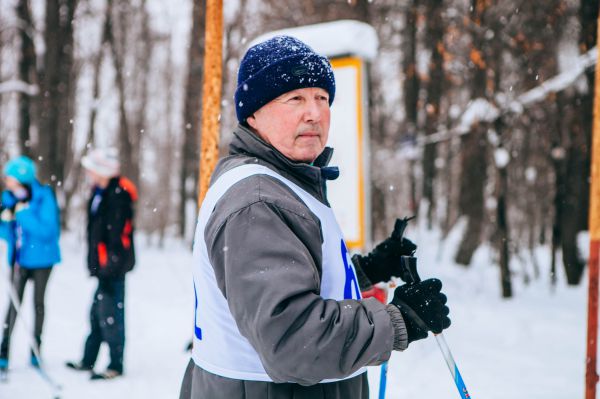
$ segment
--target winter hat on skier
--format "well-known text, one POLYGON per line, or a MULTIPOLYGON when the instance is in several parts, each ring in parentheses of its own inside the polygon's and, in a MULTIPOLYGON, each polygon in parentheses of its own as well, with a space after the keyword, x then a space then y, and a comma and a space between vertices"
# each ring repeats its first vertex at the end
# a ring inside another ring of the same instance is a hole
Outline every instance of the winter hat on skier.
POLYGON ((248 49, 241 62, 238 73, 238 84, 235 94, 235 102, 237 118, 240 123, 245 122, 246 118, 250 116, 261 107, 284 93, 300 88, 317 87, 324 89, 329 93, 329 104, 332 104, 335 94, 335 81, 332 68, 327 58, 317 54, 314 50, 298 39, 288 36, 277 36, 273 38, 258 44, 248 49))
POLYGON ((120 165, 117 148, 108 148, 104 149, 98 148, 89 152, 89 154, 83 157, 81 163, 87 169, 105 177, 114 177, 120 174, 120 165))
POLYGON ((3 172, 5 176, 14 178, 22 184, 25 185, 31 185, 35 180, 36 172, 36 168, 35 164, 33 160, 25 156, 20 156, 9 161, 5 166, 3 172))

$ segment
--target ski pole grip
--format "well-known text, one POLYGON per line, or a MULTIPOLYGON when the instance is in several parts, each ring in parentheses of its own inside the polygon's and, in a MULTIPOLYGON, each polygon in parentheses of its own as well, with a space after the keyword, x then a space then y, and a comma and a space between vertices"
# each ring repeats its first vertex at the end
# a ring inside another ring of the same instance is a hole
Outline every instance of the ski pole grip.
POLYGON ((417 271, 417 258, 412 256, 400 256, 401 270, 401 276, 400 274, 401 279, 407 283, 417 283, 421 281, 421 279, 417 271))

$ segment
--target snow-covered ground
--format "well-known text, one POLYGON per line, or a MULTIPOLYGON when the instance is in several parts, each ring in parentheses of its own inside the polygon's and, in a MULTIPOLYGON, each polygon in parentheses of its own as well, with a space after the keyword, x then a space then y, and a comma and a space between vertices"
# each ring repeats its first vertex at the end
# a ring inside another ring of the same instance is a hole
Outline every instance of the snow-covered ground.
MULTIPOLYGON (((437 276, 443 280, 451 310, 452 326, 445 334, 472 398, 499 399, 515 398, 566 399, 583 398, 584 378, 586 313, 586 286, 566 288, 561 270, 557 290, 550 290, 547 274, 548 254, 541 250, 538 254, 543 276, 526 287, 516 275, 514 280, 515 298, 507 300, 500 299, 497 267, 491 266, 490 253, 484 248, 477 252, 471 269, 464 269, 450 262, 457 237, 451 236, 441 247, 436 233, 409 231, 407 235, 419 243, 419 266, 423 278, 437 276)), ((47 295, 47 315, 42 353, 49 374, 61 384, 63 399, 104 398, 118 399, 177 398, 181 379, 189 356, 184 350, 192 331, 193 294, 189 270, 191 258, 189 248, 173 240, 161 250, 145 245, 144 239, 138 239, 138 266, 128 275, 126 298, 127 338, 124 377, 113 381, 89 381, 87 376, 64 368, 64 361, 80 359, 83 343, 89 327, 88 314, 95 283, 87 274, 84 262, 85 247, 81 236, 67 233, 62 242, 64 262, 52 272, 47 295)), ((406 352, 394 353, 389 363, 387 399, 417 398, 438 399, 459 397, 434 339, 430 338, 412 344, 406 352)), ((0 399, 22 399, 52 398, 52 391, 28 364, 29 353, 22 324, 18 324, 13 336, 10 380, 0 386, 0 399)), ((7 270, 3 265, 0 284, 0 317, 4 317, 7 304, 7 270)), ((380 368, 372 368, 370 372, 371 398, 377 398, 380 368)), ((31 326, 31 288, 27 288, 23 316, 27 324, 31 326)), ((102 371, 107 362, 107 351, 103 348, 97 367, 102 371)), ((516 262, 513 268, 520 271, 521 267, 516 262)))

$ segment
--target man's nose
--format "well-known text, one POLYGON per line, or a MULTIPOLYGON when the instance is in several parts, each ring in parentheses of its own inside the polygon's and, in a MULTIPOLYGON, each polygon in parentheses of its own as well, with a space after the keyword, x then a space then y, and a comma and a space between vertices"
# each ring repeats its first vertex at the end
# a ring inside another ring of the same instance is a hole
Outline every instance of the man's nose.
POLYGON ((315 123, 320 121, 322 111, 319 103, 316 99, 312 99, 307 101, 305 105, 304 116, 304 122, 311 122, 315 123))

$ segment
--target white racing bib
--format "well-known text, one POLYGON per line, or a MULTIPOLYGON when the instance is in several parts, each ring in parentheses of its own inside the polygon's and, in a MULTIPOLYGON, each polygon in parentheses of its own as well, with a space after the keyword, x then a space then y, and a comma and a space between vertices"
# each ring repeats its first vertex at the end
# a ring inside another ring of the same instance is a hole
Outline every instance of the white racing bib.
MULTIPOLYGON (((193 254, 193 268, 195 299, 195 324, 192 356, 196 365, 211 373, 234 379, 260 381, 273 381, 265 371, 257 353, 246 338, 242 336, 228 307, 226 299, 218 287, 213 267, 208 258, 204 233, 207 222, 216 204, 226 191, 240 181, 254 175, 268 175, 282 182, 292 190, 320 220, 324 238, 322 246, 323 264, 320 296, 326 299, 342 300, 347 299, 361 299, 355 271, 347 251, 341 230, 331 209, 294 183, 266 167, 254 164, 248 164, 231 169, 219 177, 209 189, 200 209, 198 223, 196 227, 193 254)), ((343 379, 351 378, 366 371, 366 367, 361 369, 343 379)), ((338 380, 332 379, 320 382, 332 382, 338 380)))

